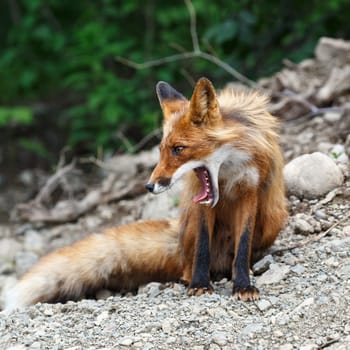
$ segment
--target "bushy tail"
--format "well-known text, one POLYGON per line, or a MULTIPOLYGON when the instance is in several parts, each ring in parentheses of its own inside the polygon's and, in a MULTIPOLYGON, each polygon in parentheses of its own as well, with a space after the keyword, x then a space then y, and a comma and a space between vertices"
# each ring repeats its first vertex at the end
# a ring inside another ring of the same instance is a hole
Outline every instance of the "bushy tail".
POLYGON ((173 281, 181 278, 182 266, 179 251, 178 224, 174 221, 146 221, 123 226, 105 231, 101 234, 94 234, 72 245, 58 250, 44 257, 26 274, 20 280, 7 294, 5 298, 5 311, 39 302, 56 302, 70 300, 75 300, 91 295, 101 288, 107 288, 115 290, 131 290, 150 281, 173 281))

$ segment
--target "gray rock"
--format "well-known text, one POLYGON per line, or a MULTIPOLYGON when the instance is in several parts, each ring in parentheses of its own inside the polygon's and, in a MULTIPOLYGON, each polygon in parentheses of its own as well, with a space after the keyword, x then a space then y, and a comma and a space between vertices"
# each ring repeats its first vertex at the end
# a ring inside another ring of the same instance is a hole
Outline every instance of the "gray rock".
POLYGON ((9 261, 14 259, 16 255, 22 248, 21 244, 16 241, 15 239, 9 238, 5 238, 0 240, 0 261, 9 261))
POLYGON ((115 214, 113 208, 105 204, 103 205, 99 205, 98 210, 99 215, 102 219, 108 221, 106 220, 111 220, 115 214))
POLYGON ((292 267, 291 266, 291 271, 299 275, 303 274, 305 271, 305 269, 303 265, 298 264, 296 265, 292 267))
POLYGON ((328 216, 327 215, 324 210, 320 209, 315 211, 315 216, 319 219, 327 219, 328 216))
POLYGON ((298 349, 303 350, 314 350, 319 349, 319 346, 317 344, 311 343, 306 344, 299 347, 301 348, 298 349))
POLYGON ((286 265, 282 264, 274 263, 270 265, 269 270, 267 270, 264 274, 260 276, 256 279, 256 283, 257 287, 268 284, 272 284, 277 283, 284 279, 290 271, 290 267, 286 265))
POLYGON ((108 298, 112 296, 113 294, 110 290, 106 289, 102 289, 98 291, 97 292, 95 296, 97 300, 103 300, 108 298))
POLYGON ((342 117, 342 113, 336 112, 329 112, 324 114, 324 120, 330 123, 334 123, 338 122, 341 118, 342 117))
POLYGON ((315 301, 313 297, 311 297, 306 299, 297 306, 292 312, 292 313, 296 314, 302 312, 300 313, 305 313, 305 309, 306 309, 315 303, 315 301))
POLYGON ((107 321, 110 316, 109 312, 107 311, 103 311, 103 312, 99 314, 96 318, 94 322, 96 324, 94 325, 99 325, 103 324, 107 321))
POLYGON ((287 343, 287 344, 282 345, 277 349, 282 350, 293 350, 293 348, 294 348, 292 344, 287 343))
POLYGON ((119 345, 125 346, 128 347, 132 345, 134 341, 132 337, 125 337, 119 340, 119 345))
POLYGON ((252 269, 254 274, 256 275, 260 275, 269 269, 269 267, 273 262, 274 264, 274 260, 271 254, 268 255, 264 256, 264 257, 253 265, 252 269))
POLYGON ((155 282, 151 282, 144 286, 142 286, 138 289, 138 293, 141 294, 145 294, 151 298, 153 298, 160 294, 161 293, 162 285, 161 283, 155 282))
POLYGON ((286 252, 284 256, 283 257, 283 262, 288 265, 294 266, 298 261, 298 258, 296 256, 289 252, 286 252))
POLYGON ((343 280, 348 281, 350 278, 350 263, 347 264, 341 267, 337 273, 343 280))
POLYGON ((284 176, 288 193, 300 197, 304 197, 310 199, 317 198, 325 194, 339 186, 343 183, 344 177, 341 171, 331 158, 319 152, 317 152, 310 154, 306 154, 296 158, 287 164, 284 169, 284 176))
POLYGON ((28 348, 24 345, 20 344, 16 344, 16 345, 11 346, 6 349, 7 350, 25 350, 28 348))
POLYGON ((29 170, 23 170, 18 176, 18 180, 24 185, 29 187, 33 187, 35 182, 35 174, 33 171, 29 170))
POLYGON ((335 239, 330 242, 329 245, 332 250, 332 251, 337 252, 344 251, 349 251, 350 249, 350 236, 342 239, 335 239))
POLYGON ((100 226, 102 223, 103 222, 101 218, 97 216, 90 216, 86 218, 85 218, 84 222, 86 226, 89 230, 93 230, 100 226))
POLYGON ((18 276, 21 276, 26 272, 38 261, 39 257, 38 255, 32 252, 22 252, 22 251, 17 253, 15 258, 16 264, 16 271, 18 276))
POLYGON ((247 335, 251 334, 252 333, 261 332, 263 329, 263 325, 260 323, 253 323, 248 325, 242 330, 242 334, 247 335))
POLYGON ((163 321, 161 326, 164 333, 169 334, 175 331, 179 324, 177 320, 174 318, 167 318, 164 320, 163 321))
POLYGON ((257 307, 258 307, 260 311, 265 311, 269 309, 272 305, 271 304, 268 300, 264 299, 257 301, 257 307))
POLYGON ((212 336, 212 341, 218 345, 221 346, 223 346, 227 344, 227 334, 224 332, 216 331, 218 332, 214 332, 212 336))
POLYGON ((0 243, 1 241, 1 240, 5 238, 9 238, 12 235, 10 227, 5 225, 0 225, 0 243))
POLYGON ((302 214, 298 214, 293 218, 292 225, 293 229, 296 234, 302 234, 307 235, 313 233, 314 233, 314 228, 307 220, 307 219, 306 215, 302 214))
POLYGON ((348 59, 350 52, 350 42, 341 39, 337 39, 326 37, 321 37, 316 47, 315 52, 316 57, 319 61, 328 62, 326 61, 332 62, 336 59, 340 59, 343 65, 348 59))
POLYGON ((24 247, 26 250, 41 254, 44 252, 45 248, 45 241, 43 237, 39 232, 33 230, 29 230, 25 232, 24 247))
POLYGON ((331 256, 331 257, 325 260, 324 262, 327 266, 332 267, 337 267, 339 266, 339 262, 337 258, 335 256, 331 256))
POLYGON ((12 273, 15 272, 15 267, 13 262, 8 262, 10 261, 1 262, 0 260, 0 275, 7 275, 12 273))
POLYGON ((347 236, 350 236, 350 225, 346 225, 348 226, 344 226, 343 230, 343 234, 347 236))

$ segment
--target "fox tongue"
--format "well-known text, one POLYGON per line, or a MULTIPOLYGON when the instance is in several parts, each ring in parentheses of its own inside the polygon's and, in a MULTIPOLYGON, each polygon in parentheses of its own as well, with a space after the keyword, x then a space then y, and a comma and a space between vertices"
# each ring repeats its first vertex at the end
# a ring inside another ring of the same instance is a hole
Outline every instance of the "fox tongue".
POLYGON ((193 202, 196 203, 200 202, 204 200, 208 200, 210 191, 209 176, 208 172, 205 167, 202 167, 194 169, 197 176, 200 181, 201 187, 200 193, 193 198, 193 202))
POLYGON ((201 192, 193 198, 193 202, 196 203, 197 203, 207 198, 207 193, 205 188, 202 188, 201 192))

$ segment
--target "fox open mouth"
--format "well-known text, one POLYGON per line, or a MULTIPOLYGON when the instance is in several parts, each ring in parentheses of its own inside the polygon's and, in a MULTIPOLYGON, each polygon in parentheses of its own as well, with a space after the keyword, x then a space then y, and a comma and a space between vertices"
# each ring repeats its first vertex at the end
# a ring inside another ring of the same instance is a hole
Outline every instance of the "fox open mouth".
POLYGON ((210 174, 207 168, 203 166, 193 169, 196 174, 198 178, 201 185, 200 193, 193 198, 193 202, 196 203, 208 205, 212 206, 214 199, 213 189, 210 174))

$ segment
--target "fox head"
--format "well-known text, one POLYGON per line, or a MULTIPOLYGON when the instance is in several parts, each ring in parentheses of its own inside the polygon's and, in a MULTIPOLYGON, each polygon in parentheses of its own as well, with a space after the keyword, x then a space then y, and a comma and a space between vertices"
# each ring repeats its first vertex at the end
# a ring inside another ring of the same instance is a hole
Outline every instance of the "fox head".
POLYGON ((218 176, 220 166, 224 160, 223 152, 216 152, 220 146, 219 141, 211 135, 212 131, 222 127, 223 122, 214 88, 210 81, 202 77, 196 84, 192 97, 189 101, 180 93, 165 82, 159 82, 156 87, 157 94, 162 110, 164 118, 163 127, 163 136, 160 145, 160 160, 153 172, 146 187, 150 192, 157 194, 166 190, 185 174, 190 171, 194 171, 200 182, 200 193, 193 198, 193 202, 214 206, 219 199, 218 176))

